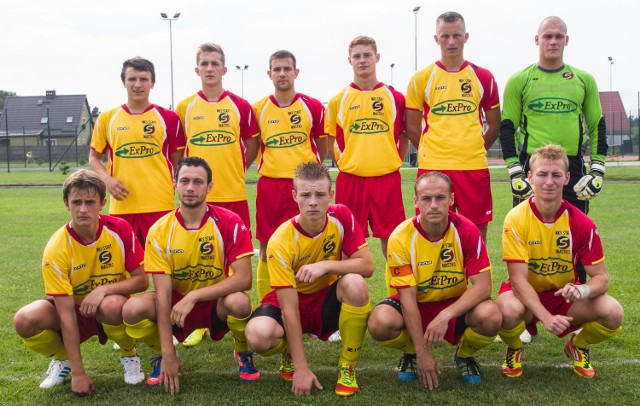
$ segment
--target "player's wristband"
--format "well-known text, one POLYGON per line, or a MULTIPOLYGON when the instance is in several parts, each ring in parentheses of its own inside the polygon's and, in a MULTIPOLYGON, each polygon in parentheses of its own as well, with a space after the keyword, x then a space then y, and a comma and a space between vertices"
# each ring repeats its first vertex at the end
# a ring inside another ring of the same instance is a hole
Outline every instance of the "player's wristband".
POLYGON ((590 165, 590 171, 589 173, 595 176, 599 176, 603 178, 604 178, 605 172, 605 165, 603 162, 599 161, 592 161, 590 165))

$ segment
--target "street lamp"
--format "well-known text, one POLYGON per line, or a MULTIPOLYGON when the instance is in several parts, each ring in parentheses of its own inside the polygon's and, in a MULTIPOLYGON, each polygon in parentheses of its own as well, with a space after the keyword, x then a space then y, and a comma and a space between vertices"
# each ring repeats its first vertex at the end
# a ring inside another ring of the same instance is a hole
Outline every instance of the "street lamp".
POLYGON ((393 86, 393 70, 395 66, 395 63, 393 63, 390 66, 391 76, 391 80, 390 82, 392 88, 393 86))
POLYGON ((236 68, 241 71, 241 97, 244 98, 244 71, 248 69, 249 67, 250 66, 246 65, 243 67, 236 65, 236 68))
MULTIPOLYGON (((608 59, 610 63, 610 82, 609 105, 609 116, 610 122, 605 124, 610 128, 609 132, 612 136, 612 141, 616 140, 615 139, 615 135, 613 134, 614 120, 612 112, 612 102, 613 98, 612 87, 612 67, 614 63, 613 58, 609 55, 608 59)), ((621 155, 622 153, 622 143, 621 141, 620 151, 621 149, 621 155)))
POLYGON ((421 7, 417 6, 413 8, 413 12, 415 17, 415 40, 414 47, 415 47, 414 51, 415 61, 414 66, 414 70, 417 71, 417 60, 418 44, 417 23, 417 16, 419 11, 421 7))
POLYGON ((173 68, 172 44, 172 21, 179 19, 180 13, 175 13, 172 17, 168 17, 166 13, 160 13, 161 17, 164 21, 169 21, 170 33, 170 58, 171 80, 171 108, 174 109, 174 89, 173 68))

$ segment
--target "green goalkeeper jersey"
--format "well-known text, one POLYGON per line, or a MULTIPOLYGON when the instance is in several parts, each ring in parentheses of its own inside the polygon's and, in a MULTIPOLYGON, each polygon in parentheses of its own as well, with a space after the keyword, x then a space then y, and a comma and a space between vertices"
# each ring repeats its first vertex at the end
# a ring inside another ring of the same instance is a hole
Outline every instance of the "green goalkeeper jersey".
POLYGON ((552 143, 561 145, 569 156, 580 156, 585 137, 589 137, 591 149, 591 159, 604 162, 607 150, 606 132, 598 90, 594 78, 588 73, 565 64, 562 68, 551 71, 542 68, 536 63, 513 75, 506 84, 504 95, 500 138, 504 159, 508 165, 518 161, 519 145, 529 156, 536 149, 546 144, 552 143))

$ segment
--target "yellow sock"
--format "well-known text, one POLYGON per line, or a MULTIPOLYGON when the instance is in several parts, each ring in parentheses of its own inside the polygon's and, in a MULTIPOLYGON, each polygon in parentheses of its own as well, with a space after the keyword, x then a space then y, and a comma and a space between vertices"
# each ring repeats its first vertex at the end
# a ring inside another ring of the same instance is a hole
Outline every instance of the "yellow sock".
POLYGON ((288 349, 288 343, 286 339, 287 338, 282 338, 278 344, 274 347, 261 354, 260 355, 264 357, 268 357, 286 352, 288 349))
POLYGON ((400 332, 399 336, 393 339, 379 342, 382 346, 389 348, 400 349, 406 354, 416 354, 415 348, 406 329, 404 329, 400 332))
POLYGON ((397 290, 393 288, 390 287, 391 278, 392 276, 390 271, 388 267, 385 265, 385 285, 387 289, 387 296, 392 296, 396 294, 397 294, 397 290))
POLYGON ((339 359, 339 365, 345 363, 355 366, 357 361, 360 357, 360 353, 367 327, 367 320, 371 309, 370 302, 363 306, 355 307, 342 302, 339 318, 339 322, 338 326, 342 337, 342 347, 339 359))
POLYGON ((45 329, 44 331, 31 337, 23 338, 22 339, 26 347, 47 357, 52 357, 58 360, 65 360, 69 358, 63 344, 62 340, 59 334, 53 330, 49 329, 45 329))
POLYGON ((120 346, 120 355, 129 357, 136 354, 136 350, 135 346, 136 340, 128 335, 126 331, 126 327, 124 323, 117 325, 113 325, 102 323, 103 328, 106 335, 120 346))
POLYGON ((526 324, 522 321, 513 328, 509 330, 502 328, 499 331, 499 335, 504 343, 511 349, 517 349, 522 348, 523 344, 520 338, 520 334, 526 329, 526 324))
POLYGON ((457 354, 459 357, 466 358, 473 357, 476 352, 481 349, 489 345, 494 342, 496 336, 492 336, 490 337, 478 334, 469 327, 464 330, 462 341, 460 343, 457 354))
POLYGON ((617 335, 622 330, 622 326, 612 330, 595 321, 587 322, 582 325, 582 331, 575 336, 573 340, 574 345, 581 348, 589 348, 590 345, 599 343, 617 335))
POLYGON ((230 315, 227 318, 227 324, 234 338, 234 347, 237 352, 245 352, 249 350, 247 342, 245 335, 245 328, 248 321, 250 317, 251 313, 246 318, 240 319, 230 315))
POLYGON ((265 295, 271 290, 270 281, 267 264, 266 261, 258 260, 256 275, 257 282, 256 283, 257 288, 258 300, 261 302, 265 295))
POLYGON ((125 323, 127 335, 148 345, 159 355, 161 352, 161 343, 158 329, 156 323, 148 319, 145 319, 135 324, 129 324, 125 323))

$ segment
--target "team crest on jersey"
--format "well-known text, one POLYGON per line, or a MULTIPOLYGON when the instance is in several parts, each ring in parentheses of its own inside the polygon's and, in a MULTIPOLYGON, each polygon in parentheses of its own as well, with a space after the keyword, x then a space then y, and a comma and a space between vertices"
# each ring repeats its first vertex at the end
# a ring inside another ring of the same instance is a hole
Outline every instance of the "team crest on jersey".
POLYGON ((160 147, 156 144, 144 142, 133 142, 124 144, 115 150, 115 155, 120 158, 144 158, 156 155, 160 153, 160 147))
POLYGON ((357 119, 350 128, 350 132, 354 134, 374 134, 387 132, 390 130, 390 126, 382 120, 375 118, 366 118, 364 119, 357 119))
POLYGON ((382 111, 384 109, 384 105, 382 100, 381 98, 377 100, 375 100, 373 101, 372 106, 373 111, 378 112, 382 111))
POLYGON ((578 107, 576 103, 571 100, 563 98, 557 98, 550 97, 546 98, 539 98, 534 100, 528 104, 528 108, 536 112, 556 114, 570 113, 576 111, 578 107))
POLYGON ((299 125, 301 122, 301 118, 299 113, 298 112, 294 112, 290 117, 289 119, 291 124, 294 125, 299 125))
POLYGON ((228 123, 230 119, 229 115, 227 111, 221 111, 218 117, 219 122, 224 124, 228 123))
POLYGON ((460 87, 461 91, 463 94, 467 94, 471 93, 472 89, 471 83, 465 82, 466 83, 462 83, 460 87))
POLYGON ((431 113, 442 116, 453 116, 469 114, 473 113, 477 111, 477 105, 473 102, 469 100, 456 99, 437 103, 430 111, 431 113))
POLYGON ((103 265, 108 263, 111 262, 112 258, 112 254, 107 250, 103 251, 98 254, 98 259, 101 264, 103 264, 103 265))
POLYGON ((148 122, 150 123, 145 124, 143 128, 143 132, 148 135, 153 134, 155 130, 155 126, 153 122, 148 122))
POLYGON ((298 131, 293 131, 289 132, 285 132, 273 135, 267 138, 264 145, 268 148, 288 148, 303 144, 307 141, 308 137, 306 133, 298 131))
POLYGON ((172 277, 175 280, 179 281, 202 282, 206 282, 215 280, 219 278, 223 275, 223 270, 212 265, 201 264, 194 266, 188 266, 182 269, 174 270, 172 277))
POLYGON ((562 78, 566 80, 570 80, 573 79, 574 75, 572 72, 565 72, 562 74, 562 78))
POLYGON ((236 134, 228 131, 203 131, 193 136, 189 139, 189 143, 196 146, 212 147, 228 145, 237 142, 236 134))
POLYGON ((209 241, 205 241, 200 244, 199 249, 202 255, 211 255, 214 251, 214 247, 213 243, 209 241))

